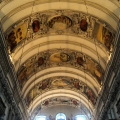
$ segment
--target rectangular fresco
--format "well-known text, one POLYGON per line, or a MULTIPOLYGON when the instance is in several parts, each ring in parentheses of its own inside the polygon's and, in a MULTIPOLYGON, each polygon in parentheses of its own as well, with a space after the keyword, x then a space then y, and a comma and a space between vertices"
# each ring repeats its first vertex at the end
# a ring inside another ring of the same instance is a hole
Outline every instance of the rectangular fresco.
POLYGON ((96 39, 106 46, 106 47, 109 51, 111 48, 112 43, 113 39, 113 37, 112 33, 101 24, 100 24, 96 22, 95 23, 93 34, 94 38, 96 39))
POLYGON ((23 24, 22 24, 13 29, 12 31, 8 36, 8 43, 10 46, 10 51, 11 51, 16 47, 18 43, 22 41, 24 39, 25 39, 27 31, 27 24, 25 23, 23 24))

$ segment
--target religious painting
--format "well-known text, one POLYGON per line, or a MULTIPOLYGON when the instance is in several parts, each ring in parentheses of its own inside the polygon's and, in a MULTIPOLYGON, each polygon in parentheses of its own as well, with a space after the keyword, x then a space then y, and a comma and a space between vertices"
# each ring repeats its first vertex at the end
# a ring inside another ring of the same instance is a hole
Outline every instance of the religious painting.
POLYGON ((62 96, 58 96, 60 97, 54 97, 44 101, 43 102, 42 107, 46 106, 46 104, 48 105, 50 106, 53 105, 65 104, 69 104, 72 103, 71 100, 72 102, 71 98, 66 97, 62 96), (45 104, 46 101, 49 101, 47 103, 45 104))
POLYGON ((55 53, 50 56, 50 61, 55 62, 66 62, 70 61, 70 56, 66 53, 61 52, 59 53, 55 53))
POLYGON ((49 80, 47 79, 48 80, 44 80, 40 83, 39 88, 39 89, 44 90, 49 86, 49 80))
POLYGON ((94 73, 97 78, 97 79, 100 85, 101 83, 102 73, 101 68, 97 65, 96 64, 94 73))
POLYGON ((44 58, 43 57, 39 57, 37 63, 38 61, 38 67, 44 64, 44 58))
POLYGON ((86 31, 87 31, 88 24, 86 19, 82 19, 80 22, 80 29, 85 32, 86 31))
POLYGON ((62 16, 58 16, 54 17, 48 21, 48 23, 49 27, 57 30, 63 30, 68 28, 72 26, 72 21, 69 17, 61 15, 62 16))
POLYGON ((85 61, 84 62, 83 56, 78 56, 77 59, 77 63, 82 66, 83 66, 83 65, 85 61))
POLYGON ((73 104, 76 106, 80 105, 79 104, 77 100, 72 100, 73 104))
POLYGON ((106 28, 102 25, 96 22, 94 28, 93 35, 95 38, 96 39, 106 46, 106 47, 109 51, 111 48, 112 43, 113 39, 113 36, 111 32, 106 28))
POLYGON ((52 81, 52 84, 54 87, 63 88, 69 85, 67 81, 62 79, 56 79, 52 81))
POLYGON ((49 105, 49 101, 47 100, 43 102, 44 107, 45 106, 49 105))
POLYGON ((81 87, 80 83, 78 82, 80 81, 74 81, 74 87, 79 90, 81 87))
POLYGON ((94 93, 90 88, 86 87, 85 86, 85 91, 84 91, 88 98, 93 104, 94 106, 96 103, 96 97, 94 93))
POLYGON ((94 75, 96 76, 94 77, 96 77, 98 82, 100 83, 98 84, 101 84, 102 72, 101 68, 91 60, 90 59, 86 59, 86 65, 88 70, 94 75))
POLYGON ((94 74, 95 67, 95 63, 90 59, 86 59, 86 66, 89 71, 93 74, 94 74))
POLYGON ((31 90, 30 91, 27 95, 26 98, 26 104, 29 105, 34 98, 41 93, 39 89, 39 86, 37 85, 31 90))
POLYGON ((38 20, 34 20, 32 24, 33 33, 34 32, 38 32, 40 28, 40 22, 38 20))
MULTIPOLYGON (((77 89, 77 93, 79 91, 81 93, 85 94, 94 105, 96 101, 96 97, 93 91, 87 86, 84 86, 86 85, 78 80, 75 80, 71 78, 67 78, 69 77, 65 78, 54 77, 52 78, 46 79, 42 81, 33 87, 27 95, 26 100, 28 101, 27 105, 29 102, 29 105, 31 101, 36 97, 41 94, 50 90, 58 89, 58 88, 74 90, 75 92, 77 89)), ((53 104, 61 103, 66 104, 71 101, 69 101, 69 100, 63 97, 58 98, 60 99, 56 98, 51 100, 53 101, 49 100, 49 101, 45 103, 47 105, 52 103, 53 104)), ((77 104, 74 100, 73 103, 74 105, 78 105, 77 104)))
POLYGON ((8 36, 8 42, 10 46, 10 51, 11 51, 16 47, 18 43, 22 41, 24 39, 25 39, 27 31, 27 24, 25 23, 21 25, 20 25, 13 29, 13 30, 8 36))
POLYGON ((8 36, 8 42, 10 46, 10 51, 12 51, 17 45, 15 33, 13 30, 8 36))
POLYGON ((21 87, 22 87, 24 82, 25 82, 26 79, 27 81, 26 69, 27 68, 23 66, 19 72, 18 75, 18 80, 21 87))
POLYGON ((35 72, 35 65, 29 61, 27 63, 18 70, 18 80, 21 86, 21 88, 30 76, 31 75, 35 72))

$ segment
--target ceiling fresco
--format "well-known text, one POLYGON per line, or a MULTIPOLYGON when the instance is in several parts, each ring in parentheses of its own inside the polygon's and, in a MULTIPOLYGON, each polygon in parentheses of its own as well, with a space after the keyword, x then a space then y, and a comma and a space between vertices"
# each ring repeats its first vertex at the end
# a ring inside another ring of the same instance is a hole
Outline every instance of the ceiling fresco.
POLYGON ((20 45, 20 43, 24 43, 24 39, 26 44, 29 40, 37 39, 35 38, 40 38, 44 36, 51 35, 57 35, 55 34, 64 35, 62 34, 73 35, 78 36, 84 38, 89 38, 89 40, 93 42, 100 43, 97 45, 101 45, 106 48, 106 51, 112 51, 113 46, 114 42, 115 31, 112 29, 110 25, 100 19, 97 18, 91 15, 80 12, 69 10, 51 10, 43 12, 33 14, 30 16, 23 19, 21 23, 21 21, 19 21, 10 27, 5 33, 6 38, 9 46, 10 51, 13 52, 18 45, 20 45))
POLYGON ((58 67, 62 66, 75 68, 84 72, 85 72, 94 78, 95 78, 98 83, 99 84, 101 85, 103 81, 102 80, 104 73, 104 71, 100 65, 89 56, 86 55, 81 52, 65 49, 60 49, 62 50, 56 49, 52 49, 54 50, 49 50, 49 52, 47 51, 41 52, 33 56, 22 64, 19 69, 18 72, 18 77, 19 83, 22 89, 24 85, 30 78, 32 76, 38 72, 45 69, 53 67, 58 67))
POLYGON ((7 45, 8 53, 11 58, 11 62, 13 65, 16 75, 17 80, 16 82, 19 88, 20 95, 29 117, 32 117, 29 119, 34 119, 41 111, 51 107, 67 106, 72 107, 78 109, 82 109, 86 115, 90 115, 87 120, 93 120, 98 111, 95 111, 98 106, 101 95, 104 85, 106 74, 106 69, 107 71, 109 66, 110 61, 116 42, 116 37, 117 27, 119 20, 120 3, 119 5, 117 0, 68 0, 23 0, 19 1, 15 0, 0 0, 0 15, 2 26, 6 41, 7 45))
MULTIPOLYGON (((97 97, 91 88, 87 86, 87 84, 82 82, 79 80, 73 78, 67 77, 58 76, 58 77, 49 78, 41 81, 41 82, 35 85, 30 91, 27 95, 25 99, 26 100, 26 104, 29 106, 32 101, 38 96, 43 94, 48 91, 56 89, 65 89, 72 90, 84 95, 88 100, 90 100, 93 105, 93 107, 96 103, 97 97)), ((77 101, 76 103, 75 101, 74 104, 78 105, 77 101)), ((47 101, 46 104, 48 104, 47 101)))
POLYGON ((39 116, 41 108, 43 110, 48 108, 49 106, 49 108, 53 106, 59 107, 64 106, 70 106, 76 108, 80 111, 81 111, 81 114, 83 114, 87 115, 87 117, 91 116, 90 113, 90 111, 79 101, 73 98, 68 97, 64 96, 61 96, 57 97, 53 97, 45 100, 41 102, 40 106, 37 107, 34 111, 32 115, 33 119, 38 113, 39 116))

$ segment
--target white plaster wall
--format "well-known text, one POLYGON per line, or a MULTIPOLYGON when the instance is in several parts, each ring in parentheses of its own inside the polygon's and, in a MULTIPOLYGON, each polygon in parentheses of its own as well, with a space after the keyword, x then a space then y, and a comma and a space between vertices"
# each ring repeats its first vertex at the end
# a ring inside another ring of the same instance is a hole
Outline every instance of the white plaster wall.
POLYGON ((52 118, 56 118, 54 117, 59 113, 64 113, 66 116, 66 120, 69 120, 67 119, 71 117, 72 114, 73 116, 73 118, 77 115, 85 114, 83 110, 81 108, 80 110, 74 107, 70 106, 58 105, 60 106, 53 106, 46 109, 41 110, 38 115, 43 115, 47 117, 47 120, 51 114, 52 118))

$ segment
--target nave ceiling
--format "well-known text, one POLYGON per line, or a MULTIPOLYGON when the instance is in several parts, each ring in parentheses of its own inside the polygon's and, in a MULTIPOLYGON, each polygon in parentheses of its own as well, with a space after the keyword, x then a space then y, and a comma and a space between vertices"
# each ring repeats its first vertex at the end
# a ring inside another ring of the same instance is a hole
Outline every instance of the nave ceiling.
POLYGON ((0 13, 1 21, 6 41, 8 45, 8 50, 10 57, 15 69, 20 89, 20 93, 24 100, 28 113, 33 115, 37 114, 39 109, 49 107, 54 104, 54 106, 65 104, 66 105, 80 108, 82 103, 82 106, 86 111, 92 115, 96 113, 95 109, 99 100, 100 95, 102 92, 102 88, 104 85, 104 78, 105 72, 111 56, 114 49, 115 39, 115 34, 117 30, 117 24, 119 20, 119 4, 114 0, 112 3, 112 0, 102 0, 98 1, 94 0, 36 0, 28 0, 20 1, 16 0, 12 1, 8 2, 3 1, 1 4, 1 9, 0 13))

